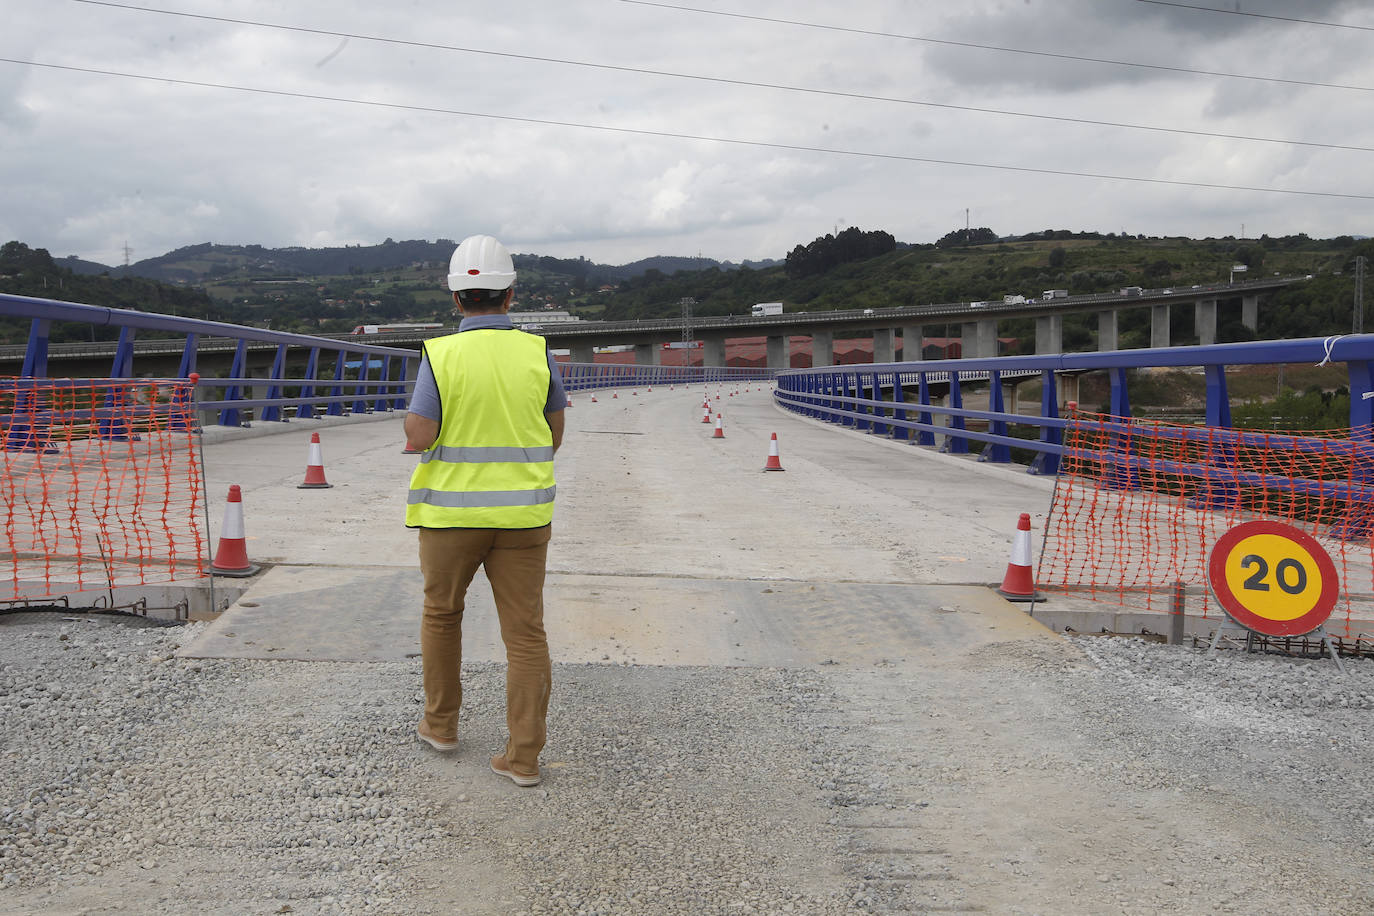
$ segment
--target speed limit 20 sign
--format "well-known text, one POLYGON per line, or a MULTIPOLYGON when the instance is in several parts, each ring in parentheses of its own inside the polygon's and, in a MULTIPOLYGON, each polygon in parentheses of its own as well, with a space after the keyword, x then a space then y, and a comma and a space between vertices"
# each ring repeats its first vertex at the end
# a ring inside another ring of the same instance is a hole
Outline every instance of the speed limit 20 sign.
POLYGON ((1220 604, 1236 622, 1255 632, 1270 636, 1296 636, 1311 632, 1322 625, 1334 609, 1338 591, 1338 576, 1330 556, 1314 538, 1297 528, 1270 521, 1250 521, 1233 528, 1219 538, 1211 551, 1208 568, 1210 585, 1220 604))

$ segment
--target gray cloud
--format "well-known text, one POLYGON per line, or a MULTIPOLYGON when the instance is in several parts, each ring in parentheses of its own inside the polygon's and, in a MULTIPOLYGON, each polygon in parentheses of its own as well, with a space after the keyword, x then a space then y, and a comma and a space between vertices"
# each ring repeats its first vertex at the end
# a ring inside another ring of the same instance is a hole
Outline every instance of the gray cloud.
MULTIPOLYGON (((186 80, 487 115, 479 117, 0 65, 0 236, 115 263, 126 240, 142 257, 201 241, 318 245, 496 232, 517 249, 621 262, 660 252, 736 259, 774 257, 839 225, 886 229, 906 241, 930 241, 962 222, 968 206, 976 223, 1012 233, 1054 227, 1200 235, 1238 231, 1239 213, 1272 234, 1366 232, 1368 202, 1310 199, 1054 176, 590 129, 594 126, 940 160, 1216 183, 1363 192, 1369 156, 1004 117, 701 81, 115 10, 62 0, 13 0, 0 56, 186 80)), ((312 0, 286 5, 248 0, 233 5, 231 15, 335 31, 792 86, 1262 136, 1290 136, 1374 147, 1371 129, 1349 115, 1356 93, 1192 77, 915 44, 893 39, 592 0, 510 0, 494 18, 487 9, 423 0, 347 8, 312 0)), ((1356 49, 1363 34, 1108 0, 971 0, 958 4, 882 2, 859 8, 764 0, 748 7, 756 15, 1080 54, 1374 85, 1374 69, 1356 49)), ((1360 3, 1304 3, 1304 17, 1361 19, 1360 3)), ((219 2, 177 0, 179 10, 227 16, 219 2)))

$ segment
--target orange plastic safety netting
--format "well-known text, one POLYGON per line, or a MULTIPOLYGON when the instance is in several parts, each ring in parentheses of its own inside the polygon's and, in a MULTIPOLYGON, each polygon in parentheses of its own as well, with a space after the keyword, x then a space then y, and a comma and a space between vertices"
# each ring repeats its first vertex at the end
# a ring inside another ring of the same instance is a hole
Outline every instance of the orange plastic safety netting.
POLYGON ((116 381, 0 378, 0 510, 4 523, 0 577, 0 601, 41 599, 88 590, 168 582, 205 576, 204 484, 188 382, 116 381))
POLYGON ((1266 519, 1289 525, 1315 538, 1333 560, 1339 576, 1339 598, 1326 629, 1351 637, 1374 630, 1374 432, 1367 428, 1310 432, 1273 432, 1188 426, 1080 413, 1065 431, 1064 454, 1035 580, 1042 590, 1076 594, 1133 611, 1169 612, 1175 582, 1184 584, 1188 614, 1219 617, 1224 614, 1208 588, 1208 559, 1219 536, 1244 521, 1266 519))

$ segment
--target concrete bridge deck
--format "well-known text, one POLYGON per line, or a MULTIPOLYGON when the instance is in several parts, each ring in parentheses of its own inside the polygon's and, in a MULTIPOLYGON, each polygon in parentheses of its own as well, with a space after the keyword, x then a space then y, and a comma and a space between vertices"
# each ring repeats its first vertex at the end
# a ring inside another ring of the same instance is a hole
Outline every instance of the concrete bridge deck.
MULTIPOLYGON (((983 634, 932 617, 916 629, 907 609, 965 603, 996 619, 987 625, 1022 633, 1036 629, 984 588, 1003 577, 1018 513, 1044 521, 1052 482, 940 455, 913 456, 914 447, 876 441, 855 460, 856 438, 780 413, 758 383, 710 392, 723 418, 725 439, 712 439, 713 426, 700 423, 702 386, 576 397, 568 415, 568 438, 557 462, 559 496, 549 561, 548 620, 555 656, 564 661, 627 661, 646 664, 814 664, 829 658, 868 663, 902 650, 956 649, 983 634), (771 432, 779 431, 784 473, 763 473, 771 432)), ((399 414, 389 419, 321 431, 329 490, 300 490, 309 424, 295 423, 287 434, 248 438, 234 432, 207 447, 208 491, 218 500, 232 482, 243 488, 249 556, 270 569, 194 649, 210 655, 376 660, 405 658, 416 650, 420 590, 413 532, 402 525, 404 489, 416 458, 403 454, 399 414)), ((478 576, 467 620, 465 652, 472 658, 504 659, 485 581, 478 576)))
MULTIPOLYGON (((500 648, 486 584, 476 582, 465 625, 465 708, 458 752, 440 756, 412 738, 419 707, 419 582, 412 534, 401 525, 404 484, 415 457, 403 455, 400 416, 328 427, 293 421, 278 435, 212 430, 205 449, 212 496, 242 485, 250 558, 271 568, 179 654, 216 687, 183 713, 176 733, 248 728, 266 750, 216 740, 194 743, 187 773, 223 770, 227 788, 198 775, 227 830, 243 822, 234 785, 270 784, 255 797, 271 838, 226 845, 205 834, 156 862, 110 866, 106 873, 0 900, 0 912, 583 913, 1359 913, 1374 905, 1357 824, 1287 781, 1310 769, 1252 766, 1223 703, 1178 701, 1228 683, 1224 670, 1199 689, 1130 673, 1124 656, 1103 676, 1080 646, 1057 637, 986 588, 1004 573, 1017 514, 1029 511, 1038 530, 1050 503, 1050 481, 837 430, 777 411, 757 383, 720 399, 725 439, 700 422, 702 387, 576 396, 558 462, 559 498, 546 603, 555 667, 544 785, 520 791, 485 769, 503 734, 500 648), (362 769, 394 802, 413 798, 433 826, 420 841, 377 834, 378 853, 347 847, 308 852, 321 828, 295 818, 296 780, 322 752, 293 734, 300 717, 339 723, 327 753, 362 769), (329 490, 299 490, 311 429, 320 429, 329 490), (778 432, 783 473, 762 473, 771 432, 778 432), (311 873, 300 861, 335 863, 311 873)), ((1319 765, 1338 797, 1362 753, 1333 741, 1319 765)))

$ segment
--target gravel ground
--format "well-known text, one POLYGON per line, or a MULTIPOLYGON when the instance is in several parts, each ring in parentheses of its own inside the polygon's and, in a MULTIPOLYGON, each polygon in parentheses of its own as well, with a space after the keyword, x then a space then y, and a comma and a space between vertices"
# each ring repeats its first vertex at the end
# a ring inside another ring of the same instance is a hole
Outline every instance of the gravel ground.
POLYGON ((1344 678, 1329 663, 1227 653, 1209 662, 1193 651, 1130 640, 1088 639, 1004 643, 945 659, 792 669, 557 665, 543 786, 521 791, 485 769, 503 739, 501 666, 467 665, 461 750, 441 756, 412 738, 420 707, 419 664, 179 660, 172 653, 202 626, 146 629, 105 620, 49 618, 0 622, 0 913, 441 913, 628 914, 908 912, 933 909, 1015 913, 1368 913, 1374 911, 1374 767, 1374 662, 1351 662, 1344 678))

